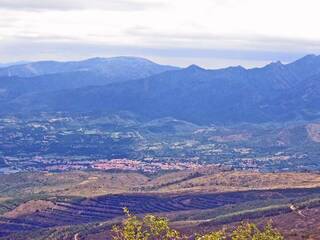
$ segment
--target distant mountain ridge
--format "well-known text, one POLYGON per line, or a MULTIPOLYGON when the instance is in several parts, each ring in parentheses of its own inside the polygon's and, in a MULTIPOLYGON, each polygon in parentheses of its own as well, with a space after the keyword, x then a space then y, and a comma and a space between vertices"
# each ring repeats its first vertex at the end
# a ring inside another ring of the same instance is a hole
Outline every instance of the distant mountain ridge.
POLYGON ((82 87, 104 85, 115 82, 122 82, 146 77, 167 71, 179 69, 177 67, 161 65, 152 62, 146 59, 133 57, 115 57, 113 58, 93 58, 81 61, 64 62, 48 61, 33 62, 14 65, 8 67, 0 68, 0 102, 10 100, 21 95, 33 92, 43 92, 78 88, 82 87))
POLYGON ((10 67, 11 66, 25 64, 30 63, 27 61, 19 61, 15 62, 10 62, 4 63, 0 63, 0 68, 10 67))
POLYGON ((114 113, 120 111, 128 111, 150 119, 170 117, 199 124, 235 124, 245 122, 259 123, 274 121, 280 121, 307 120, 320 118, 320 56, 309 55, 289 64, 283 64, 277 61, 261 68, 246 69, 242 67, 232 67, 216 70, 207 70, 195 65, 182 69, 174 69, 132 81, 119 82, 97 87, 83 87, 76 89, 68 89, 48 92, 44 94, 38 93, 23 94, 9 101, 5 102, 1 108, 5 112, 59 111, 76 112, 101 112, 114 113))
POLYGON ((50 61, 42 61, 16 65, 0 68, 0 76, 5 77, 10 77, 14 76, 19 77, 31 77, 43 75, 71 72, 92 72, 101 74, 106 77, 111 78, 123 78, 130 79, 134 78, 136 79, 145 77, 165 71, 176 69, 178 67, 166 66, 157 64, 147 59, 134 57, 113 57, 111 58, 93 58, 80 61, 70 61, 66 62, 50 61))

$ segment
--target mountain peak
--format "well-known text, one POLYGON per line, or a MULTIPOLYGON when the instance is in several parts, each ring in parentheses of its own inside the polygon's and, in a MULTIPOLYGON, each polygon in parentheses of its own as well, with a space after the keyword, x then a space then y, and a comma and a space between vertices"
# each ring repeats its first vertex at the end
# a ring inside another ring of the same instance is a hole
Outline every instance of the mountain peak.
POLYGON ((247 70, 247 69, 240 65, 236 66, 232 66, 225 69, 229 70, 242 71, 247 70))
POLYGON ((275 61, 277 62, 273 62, 269 65, 279 66, 282 66, 284 64, 280 61, 275 61))
POLYGON ((301 59, 313 59, 317 57, 319 57, 315 54, 309 54, 305 56, 301 59))
POLYGON ((206 69, 200 67, 200 66, 193 64, 189 66, 185 69, 188 70, 197 71, 201 70, 201 71, 206 69))
POLYGON ((266 64, 266 68, 281 68, 285 65, 280 61, 275 61, 277 62, 273 62, 267 65, 266 64))

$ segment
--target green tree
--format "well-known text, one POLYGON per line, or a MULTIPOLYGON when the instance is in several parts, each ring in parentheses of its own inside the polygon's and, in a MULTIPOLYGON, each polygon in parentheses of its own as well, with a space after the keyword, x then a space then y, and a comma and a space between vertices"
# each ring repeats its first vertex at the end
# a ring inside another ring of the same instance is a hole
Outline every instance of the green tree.
MULTIPOLYGON (((192 239, 183 235, 179 232, 171 228, 167 218, 159 217, 151 215, 146 215, 145 217, 141 218, 131 214, 128 209, 124 209, 126 216, 126 218, 120 226, 114 226, 112 230, 112 239, 115 240, 181 240, 192 239)), ((284 240, 283 236, 269 224, 267 225, 261 231, 255 224, 249 223, 243 223, 234 230, 230 231, 222 230, 201 235, 197 234, 194 240, 284 240)))
POLYGON ((186 239, 179 232, 171 228, 170 228, 167 218, 159 217, 151 215, 147 215, 141 219, 136 216, 132 215, 126 207, 124 210, 127 217, 123 222, 122 226, 114 226, 112 230, 112 239, 115 240, 175 240, 186 239))
POLYGON ((282 235, 275 229, 272 227, 270 223, 262 230, 259 229, 255 224, 249 223, 243 223, 239 226, 232 232, 231 237, 232 240, 282 240, 284 239, 282 235))

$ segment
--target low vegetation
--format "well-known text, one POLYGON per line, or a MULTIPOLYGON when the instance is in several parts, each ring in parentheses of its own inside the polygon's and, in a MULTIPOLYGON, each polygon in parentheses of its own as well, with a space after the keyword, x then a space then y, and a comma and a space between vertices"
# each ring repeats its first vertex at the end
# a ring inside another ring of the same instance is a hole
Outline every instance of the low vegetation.
POLYGON ((142 218, 136 216, 131 214, 128 209, 124 209, 127 218, 123 222, 121 226, 114 226, 112 230, 112 239, 115 240, 183 240, 191 239, 200 240, 283 240, 284 238, 280 233, 269 224, 261 230, 254 224, 250 223, 243 223, 233 230, 229 231, 226 229, 209 233, 204 235, 196 234, 193 236, 186 236, 169 226, 169 222, 166 218, 154 216, 149 214, 142 218))
MULTIPOLYGON (((60 173, 17 173, 0 176, 0 239, 6 239, 23 240, 28 239, 37 240, 44 239, 43 236, 54 236, 46 239, 72 239, 76 233, 84 240, 105 239, 110 234, 111 226, 118 223, 123 214, 123 207, 128 207, 133 213, 138 215, 155 214, 169 219, 170 225, 182 233, 190 235, 195 232, 210 232, 228 225, 230 229, 222 234, 230 234, 233 225, 245 219, 260 226, 265 226, 269 219, 273 218, 273 226, 277 227, 286 238, 298 240, 308 239, 304 236, 313 236, 320 223, 320 190, 319 186, 320 179, 318 174, 310 173, 266 173, 244 172, 227 170, 219 172, 213 168, 193 171, 183 171, 151 175, 134 172, 73 171, 60 173), (289 209, 291 202, 309 218, 307 219, 289 209)), ((148 221, 151 222, 155 219, 150 217, 148 221)), ((194 234, 192 240, 198 240, 194 234)))

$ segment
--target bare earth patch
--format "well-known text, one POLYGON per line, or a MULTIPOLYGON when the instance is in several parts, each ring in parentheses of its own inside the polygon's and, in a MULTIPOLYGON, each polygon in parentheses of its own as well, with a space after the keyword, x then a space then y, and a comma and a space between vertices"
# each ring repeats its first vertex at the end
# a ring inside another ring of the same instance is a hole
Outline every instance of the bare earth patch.
POLYGON ((20 217, 25 215, 29 215, 37 212, 49 209, 53 209, 57 206, 55 204, 49 201, 39 200, 33 200, 28 202, 27 202, 20 205, 16 208, 15 209, 4 214, 3 216, 9 218, 15 218, 20 217))
POLYGON ((308 134, 312 141, 319 143, 320 143, 320 124, 315 123, 313 124, 308 124, 306 127, 308 134))
POLYGON ((218 142, 222 143, 231 142, 245 141, 249 139, 251 137, 250 135, 246 133, 241 133, 243 134, 237 134, 221 136, 214 136, 210 138, 209 139, 209 140, 218 142))
POLYGON ((320 174, 302 173, 264 173, 250 172, 228 171, 226 172, 215 173, 193 178, 183 181, 164 186, 159 189, 162 192, 218 192, 241 191, 257 189, 275 189, 298 188, 309 188, 320 187, 320 174))

